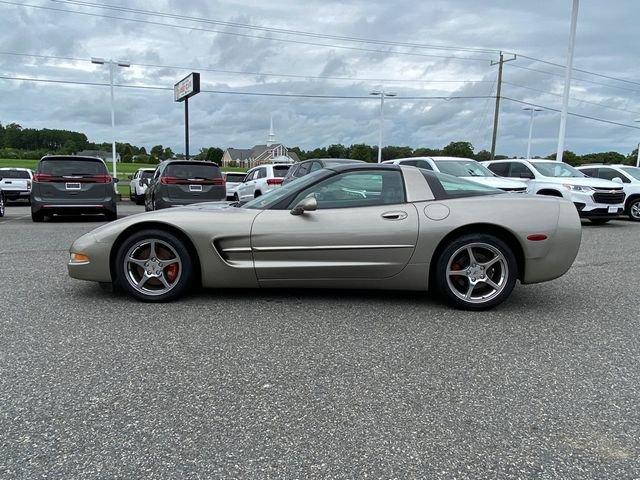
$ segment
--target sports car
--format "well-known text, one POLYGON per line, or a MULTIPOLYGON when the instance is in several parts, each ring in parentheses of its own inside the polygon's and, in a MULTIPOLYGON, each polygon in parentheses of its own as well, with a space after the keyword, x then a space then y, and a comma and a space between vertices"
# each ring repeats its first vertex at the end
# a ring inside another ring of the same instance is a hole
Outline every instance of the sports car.
POLYGON ((482 310, 498 305, 510 295, 517 281, 527 284, 555 279, 569 270, 578 252, 581 240, 581 226, 574 204, 560 198, 512 194, 470 181, 409 166, 358 164, 346 164, 318 170, 246 203, 204 203, 129 216, 100 227, 78 238, 70 247, 69 276, 119 288, 141 301, 155 302, 175 300, 197 286, 208 288, 312 288, 434 291, 448 303, 461 309, 482 310))

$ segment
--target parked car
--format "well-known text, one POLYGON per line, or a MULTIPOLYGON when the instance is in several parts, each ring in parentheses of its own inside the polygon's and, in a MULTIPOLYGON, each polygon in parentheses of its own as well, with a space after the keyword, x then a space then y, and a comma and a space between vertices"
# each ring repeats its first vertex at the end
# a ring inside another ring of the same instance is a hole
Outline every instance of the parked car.
POLYGON ((509 178, 524 180, 528 185, 528 191, 533 194, 562 197, 573 202, 579 213, 580 217, 588 219, 595 224, 603 224, 614 218, 618 217, 624 210, 625 193, 620 185, 611 181, 587 177, 584 173, 565 163, 552 160, 525 159, 508 159, 482 162, 495 174, 509 178))
POLYGON ((117 180, 111 177, 104 162, 100 158, 80 156, 44 156, 38 163, 33 179, 31 194, 31 214, 33 222, 42 222, 46 215, 59 214, 104 214, 108 220, 115 220, 117 216, 117 202, 115 186, 117 180))
POLYGON ((5 205, 6 203, 4 191, 1 188, 0 190, 0 217, 4 217, 5 211, 5 205))
POLYGON ((505 191, 519 193, 525 193, 527 189, 526 184, 520 181, 509 180, 499 177, 475 160, 466 158, 450 157, 420 157, 404 158, 384 161, 384 163, 412 166, 447 174, 473 181, 505 191))
POLYGON ((226 196, 225 182, 219 167, 212 162, 184 160, 167 160, 159 164, 145 194, 145 210, 150 211, 202 202, 225 200, 226 196))
POLYGON ((282 184, 286 184, 296 179, 304 176, 319 169, 339 165, 346 164, 365 163, 364 161, 351 159, 329 158, 321 158, 317 159, 311 159, 297 163, 291 166, 284 178, 282 184))
POLYGON ((234 200, 244 202, 260 196, 282 185, 284 178, 292 164, 265 164, 253 168, 248 171, 243 181, 237 188, 234 200))
POLYGON ((411 167, 392 165, 350 164, 321 169, 271 191, 241 206, 219 202, 130 216, 80 237, 70 246, 69 276, 116 286, 139 300, 151 302, 174 300, 200 285, 209 288, 300 288, 362 288, 417 291, 436 290, 448 303, 463 309, 480 310, 496 306, 509 296, 518 279, 524 284, 552 280, 566 273, 577 255, 581 239, 581 226, 575 207, 565 199, 509 193, 452 176, 411 167))
POLYGON ((241 184, 246 176, 246 173, 238 172, 228 172, 223 174, 225 179, 226 187, 226 200, 235 200, 238 186, 241 184))
POLYGON ((631 220, 640 222, 640 168, 634 166, 622 165, 597 165, 593 164, 577 167, 581 172, 591 177, 614 181, 615 182, 621 184, 626 195, 625 208, 624 212, 631 220))
POLYGON ((0 188, 5 192, 5 200, 21 200, 23 199, 30 203, 30 198, 33 174, 31 170, 24 168, 2 167, 0 170, 0 176, 3 180, 0 180, 0 188))
POLYGON ((134 175, 130 177, 130 200, 141 206, 144 202, 145 194, 150 181, 154 174, 156 168, 141 168, 136 171, 134 175))

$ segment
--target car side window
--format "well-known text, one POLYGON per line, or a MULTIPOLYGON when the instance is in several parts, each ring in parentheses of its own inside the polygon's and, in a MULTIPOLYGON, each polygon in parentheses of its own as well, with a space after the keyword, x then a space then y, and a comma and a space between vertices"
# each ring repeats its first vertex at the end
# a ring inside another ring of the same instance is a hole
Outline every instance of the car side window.
POLYGON ((309 163, 305 163, 303 164, 299 167, 298 176, 301 177, 306 175, 309 173, 311 165, 310 161, 309 163))
POLYGON ((511 162, 510 167, 510 172, 508 176, 511 177, 530 179, 534 179, 535 177, 532 171, 525 165, 521 163, 517 162, 511 162))
POLYGON ((298 177, 297 172, 299 168, 299 165, 293 165, 289 170, 286 176, 287 177, 297 178, 298 177))
POLYGON ((502 163, 494 163, 490 164, 487 168, 494 173, 499 176, 505 177, 509 176, 509 168, 510 164, 508 162, 504 162, 502 163))
POLYGON ((586 175, 590 177, 596 177, 597 179, 597 169, 593 168, 584 168, 579 170, 586 175))
POLYGON ((312 162, 309 172, 311 172, 322 169, 323 167, 321 163, 317 161, 313 161, 315 162, 312 162))
POLYGON ((418 167, 418 160, 407 160, 399 162, 402 165, 418 167))
POLYGON ((267 176, 266 168, 261 168, 256 171, 257 175, 254 177, 258 179, 262 178, 266 178, 267 176))
POLYGON ((368 171, 364 170, 340 173, 309 187, 298 194, 288 207, 292 208, 303 199, 314 196, 318 204, 318 209, 323 209, 359 207, 396 204, 405 202, 405 194, 403 180, 401 172, 393 170, 382 170, 368 171))
POLYGON ((255 172, 256 171, 249 171, 243 180, 243 184, 245 182, 247 182, 253 179, 255 172))
POLYGON ((155 172, 154 177, 153 175, 153 179, 154 181, 158 179, 160 175, 161 171, 161 170, 159 167, 155 172))
POLYGON ((598 177, 602 179, 612 180, 616 177, 622 179, 623 183, 630 183, 630 180, 624 175, 611 168, 598 168, 598 177))

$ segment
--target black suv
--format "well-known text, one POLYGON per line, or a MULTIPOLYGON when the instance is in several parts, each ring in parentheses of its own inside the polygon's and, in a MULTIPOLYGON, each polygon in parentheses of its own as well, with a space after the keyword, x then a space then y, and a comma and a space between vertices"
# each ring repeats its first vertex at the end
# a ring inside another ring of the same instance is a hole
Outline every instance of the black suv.
POLYGON ((183 160, 167 160, 160 164, 150 182, 145 195, 145 211, 156 210, 176 206, 186 205, 201 202, 226 200, 226 190, 225 181, 218 166, 212 162, 183 160))
POLYGON ((100 158, 77 156, 45 156, 39 162, 33 178, 31 194, 31 214, 33 222, 40 222, 44 220, 45 215, 58 214, 104 214, 108 220, 115 220, 117 216, 117 197, 115 187, 116 181, 109 174, 104 162, 100 158))
POLYGON ((361 163, 365 163, 364 161, 351 159, 329 158, 321 158, 319 159, 312 159, 300 162, 291 166, 283 180, 282 184, 288 183, 296 179, 304 176, 314 171, 324 168, 344 164, 361 163))

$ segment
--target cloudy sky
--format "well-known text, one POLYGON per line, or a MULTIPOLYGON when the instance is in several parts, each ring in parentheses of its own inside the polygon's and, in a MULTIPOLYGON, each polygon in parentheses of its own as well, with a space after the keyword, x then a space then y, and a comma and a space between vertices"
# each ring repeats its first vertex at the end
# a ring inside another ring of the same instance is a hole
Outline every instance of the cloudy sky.
MULTIPOLYGON (((307 149, 337 143, 377 143, 379 102, 368 92, 382 88, 399 95, 385 103, 385 144, 438 147, 457 140, 471 140, 476 150, 490 149, 493 99, 480 97, 495 95, 497 67, 489 65, 501 50, 560 64, 565 63, 571 0, 512 1, 508 0, 369 0, 347 1, 317 0, 226 1, 210 0, 100 0, 101 4, 125 9, 94 8, 99 0, 12 0, 0 4, 0 76, 100 83, 108 82, 108 70, 85 61, 93 56, 130 61, 133 67, 117 71, 118 84, 167 88, 193 69, 202 73, 202 89, 224 93, 203 92, 190 101, 192 152, 203 146, 248 147, 265 141, 272 113, 278 140, 307 149), (359 97, 368 98, 309 98, 249 95, 245 93, 261 93, 359 97), (314 33, 319 35, 292 34, 272 29, 314 33), (447 100, 419 98, 436 96, 453 97, 447 100), (343 37, 380 41, 365 43, 343 37), (6 53, 33 54, 41 57, 17 56, 6 53), (249 29, 245 25, 264 27, 270 30, 249 29)), ((625 80, 621 81, 576 71, 569 111, 628 125, 640 116, 640 78, 637 74, 640 6, 637 0, 581 0, 574 67, 625 80)), ((110 141, 109 91, 108 87, 0 79, 0 122, 38 128, 50 127, 84 131, 93 141, 110 141)), ((173 102, 172 90, 146 88, 116 88, 117 139, 148 147, 159 143, 183 152, 183 106, 173 102)), ((521 57, 505 65, 503 95, 512 99, 560 109, 564 69, 521 57)), ((582 153, 613 150, 629 153, 640 140, 640 130, 571 116, 568 121, 566 148, 582 153)), ((529 118, 520 103, 503 99, 497 151, 509 155, 525 155, 529 118)), ((546 155, 556 150, 559 113, 549 110, 538 113, 534 128, 533 155, 546 155)))

